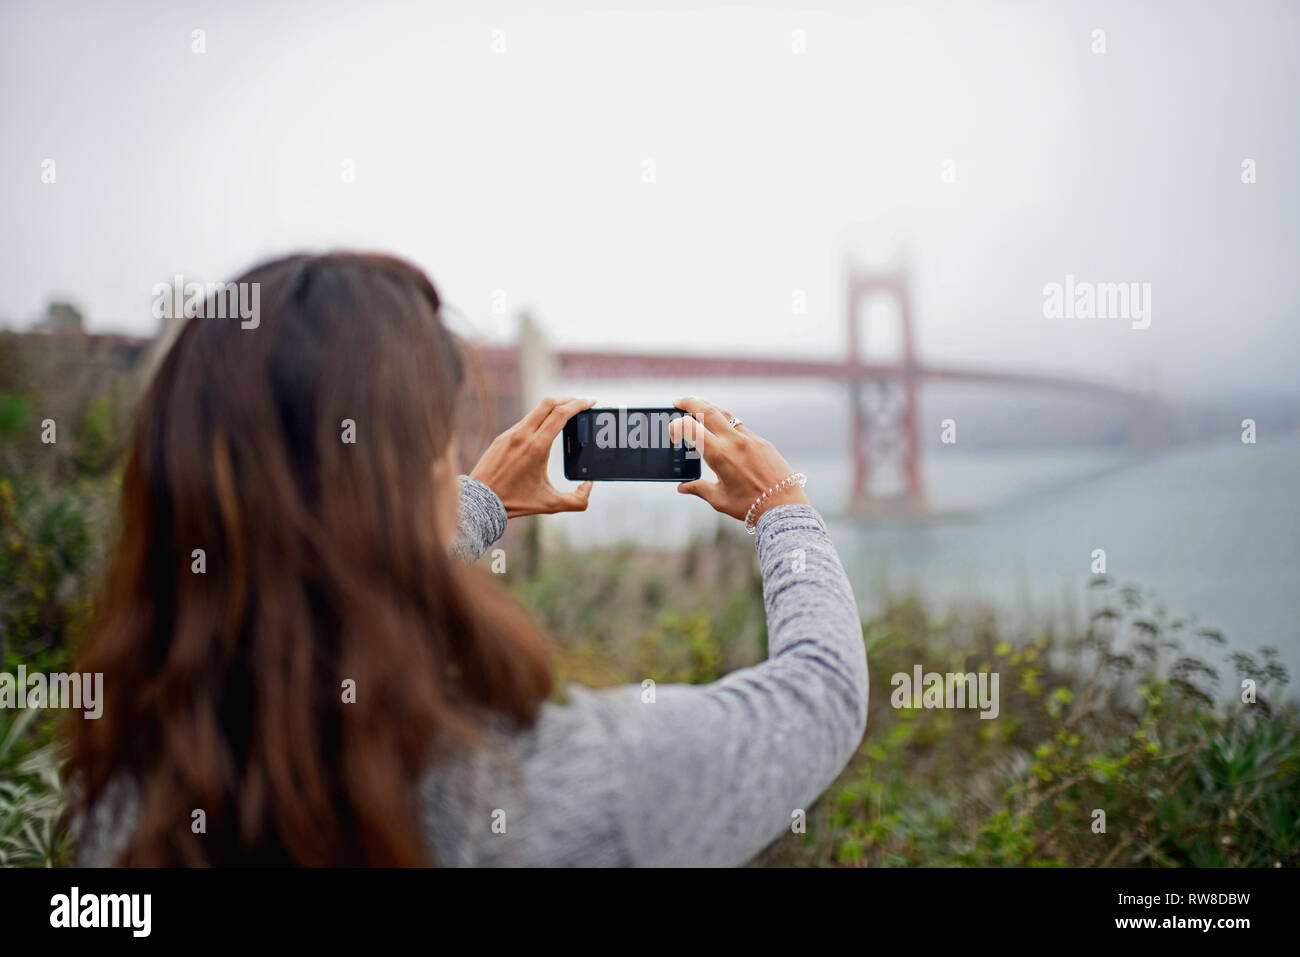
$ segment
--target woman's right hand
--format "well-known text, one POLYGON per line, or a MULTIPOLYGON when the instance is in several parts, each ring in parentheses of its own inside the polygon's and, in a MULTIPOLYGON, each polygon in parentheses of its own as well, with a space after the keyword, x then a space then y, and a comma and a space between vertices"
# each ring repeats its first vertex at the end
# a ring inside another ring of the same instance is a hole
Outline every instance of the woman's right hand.
MULTIPOLYGON (((679 492, 699 496, 721 513, 743 521, 750 508, 759 497, 791 474, 792 469, 772 443, 760 437, 742 423, 731 427, 732 414, 694 396, 675 401, 675 407, 692 414, 672 421, 669 434, 673 441, 687 440, 693 442, 707 464, 717 475, 717 481, 700 479, 678 485, 679 492)), ((800 486, 794 485, 772 496, 764 503, 763 511, 781 504, 811 504, 800 486)))

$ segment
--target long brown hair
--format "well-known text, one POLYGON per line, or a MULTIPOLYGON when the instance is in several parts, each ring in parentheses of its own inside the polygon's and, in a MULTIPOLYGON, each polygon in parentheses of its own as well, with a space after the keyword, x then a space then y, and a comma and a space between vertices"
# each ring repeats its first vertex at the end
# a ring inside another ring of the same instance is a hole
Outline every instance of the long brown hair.
POLYGON ((256 329, 226 318, 190 318, 159 366, 138 411, 122 487, 120 540, 111 559, 97 621, 81 651, 78 671, 104 673, 103 718, 72 720, 68 775, 78 816, 94 806, 118 779, 130 781, 138 794, 139 820, 118 862, 126 865, 269 864, 421 864, 433 859, 418 830, 417 780, 433 761, 474 740, 485 712, 529 723, 553 683, 547 648, 517 605, 485 574, 451 558, 436 531, 437 499, 431 465, 452 441, 467 360, 440 318, 440 299, 427 277, 407 263, 379 255, 294 256, 257 266, 235 282, 260 284, 260 317, 256 329), (206 815, 206 834, 192 831, 195 810, 206 815), (354 682, 355 702, 345 702, 345 682, 354 682))

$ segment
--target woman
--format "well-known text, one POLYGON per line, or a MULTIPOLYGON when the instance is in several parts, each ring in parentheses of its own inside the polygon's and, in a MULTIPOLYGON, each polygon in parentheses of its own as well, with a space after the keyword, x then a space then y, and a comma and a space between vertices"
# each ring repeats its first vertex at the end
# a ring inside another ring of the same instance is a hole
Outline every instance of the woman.
POLYGON ((706 686, 570 690, 567 704, 555 704, 546 643, 492 577, 467 565, 502 535, 508 517, 585 509, 591 485, 561 494, 545 478, 549 451, 565 420, 591 402, 547 400, 495 440, 468 476, 459 476, 453 434, 466 368, 457 343, 441 322, 439 295, 418 269, 386 256, 291 256, 255 268, 237 282, 260 284, 261 320, 254 330, 220 318, 189 320, 162 362, 139 410, 123 484, 122 529, 96 623, 77 669, 105 674, 104 717, 73 722, 69 768, 79 863, 132 865, 741 865, 776 837, 828 786, 859 745, 866 721, 867 673, 856 603, 823 523, 795 482, 753 505, 792 471, 774 447, 710 403, 688 398, 673 438, 693 438, 718 478, 679 486, 737 520, 755 515, 771 658, 706 686))

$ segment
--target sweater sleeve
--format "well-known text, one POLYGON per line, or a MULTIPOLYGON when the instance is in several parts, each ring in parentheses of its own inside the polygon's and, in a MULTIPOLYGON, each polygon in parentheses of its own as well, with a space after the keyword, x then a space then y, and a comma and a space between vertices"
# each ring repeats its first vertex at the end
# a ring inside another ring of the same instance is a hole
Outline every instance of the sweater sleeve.
POLYGON ((778 506, 759 518, 757 543, 768 628, 769 660, 703 686, 672 685, 657 687, 652 703, 643 689, 615 689, 625 765, 622 770, 624 829, 632 863, 655 866, 731 866, 743 864, 789 827, 832 782, 858 748, 866 727, 868 676, 859 612, 852 591, 820 515, 809 506, 778 506))
POLYGON ((458 478, 460 496, 456 536, 450 549, 452 554, 467 562, 474 562, 504 533, 507 521, 507 513, 499 498, 487 485, 466 475, 462 475, 458 478))

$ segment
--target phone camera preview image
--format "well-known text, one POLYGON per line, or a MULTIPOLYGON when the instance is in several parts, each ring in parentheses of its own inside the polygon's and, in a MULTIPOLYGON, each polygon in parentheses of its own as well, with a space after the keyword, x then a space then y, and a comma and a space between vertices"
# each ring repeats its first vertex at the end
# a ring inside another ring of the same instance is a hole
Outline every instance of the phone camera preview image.
POLYGON ((563 434, 565 478, 574 481, 643 481, 684 482, 700 478, 701 468, 699 453, 684 442, 674 445, 667 435, 668 423, 687 414, 681 410, 668 407, 649 408, 595 408, 578 413, 566 423, 563 434))

